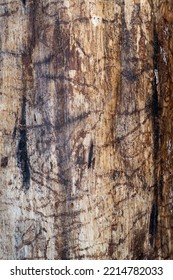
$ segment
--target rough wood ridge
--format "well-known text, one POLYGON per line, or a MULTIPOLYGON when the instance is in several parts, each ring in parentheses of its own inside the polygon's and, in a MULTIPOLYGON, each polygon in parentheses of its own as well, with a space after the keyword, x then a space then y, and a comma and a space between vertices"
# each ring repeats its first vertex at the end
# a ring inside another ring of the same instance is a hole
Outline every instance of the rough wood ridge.
POLYGON ((173 5, 171 0, 156 1, 146 0, 48 0, 43 1, 25 0, 0 0, 0 142, 0 259, 173 259, 173 97, 173 39, 172 35, 173 19, 173 5))

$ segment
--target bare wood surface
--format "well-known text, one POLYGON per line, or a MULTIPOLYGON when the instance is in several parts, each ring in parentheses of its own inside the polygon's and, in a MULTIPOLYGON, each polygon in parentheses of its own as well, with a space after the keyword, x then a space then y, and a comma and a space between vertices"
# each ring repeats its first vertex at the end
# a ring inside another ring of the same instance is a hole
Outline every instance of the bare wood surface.
POLYGON ((172 180, 173 158, 173 134, 172 130, 173 116, 172 84, 173 62, 172 52, 173 40, 172 35, 173 13, 172 1, 130 0, 86 0, 38 1, 0 0, 0 117, 1 121, 0 136, 0 259, 173 259, 173 187, 172 180))

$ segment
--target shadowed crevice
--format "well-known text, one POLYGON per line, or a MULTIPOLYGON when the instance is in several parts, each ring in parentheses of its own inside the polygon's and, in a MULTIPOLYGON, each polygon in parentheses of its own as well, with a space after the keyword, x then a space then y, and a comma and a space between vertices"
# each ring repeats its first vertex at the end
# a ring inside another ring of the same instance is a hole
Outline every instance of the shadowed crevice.
POLYGON ((89 150, 88 159, 88 169, 91 167, 93 158, 93 149, 94 147, 93 142, 91 142, 89 150))
POLYGON ((25 7, 26 3, 26 0, 21 0, 22 3, 25 7))
POLYGON ((153 90, 152 99, 151 112, 153 131, 153 150, 154 172, 154 194, 153 203, 150 215, 149 232, 149 237, 150 245, 153 246, 155 245, 155 241, 158 227, 158 211, 159 213, 158 206, 160 189, 160 182, 158 174, 158 164, 157 162, 159 157, 160 145, 159 139, 160 137, 159 114, 160 114, 158 91, 158 77, 157 77, 159 69, 159 64, 158 60, 159 56, 159 44, 158 35, 156 29, 155 23, 154 22, 153 37, 153 90))
POLYGON ((149 231, 150 238, 149 239, 151 246, 153 245, 154 241, 154 236, 155 236, 157 232, 158 222, 158 205, 157 201, 155 201, 152 206, 152 207, 150 215, 149 231))
POLYGON ((26 190, 29 189, 30 183, 30 172, 28 155, 27 148, 27 143, 26 124, 26 98, 27 97, 23 96, 22 107, 21 119, 20 124, 19 135, 19 139, 17 151, 17 164, 21 171, 23 179, 23 186, 26 190))

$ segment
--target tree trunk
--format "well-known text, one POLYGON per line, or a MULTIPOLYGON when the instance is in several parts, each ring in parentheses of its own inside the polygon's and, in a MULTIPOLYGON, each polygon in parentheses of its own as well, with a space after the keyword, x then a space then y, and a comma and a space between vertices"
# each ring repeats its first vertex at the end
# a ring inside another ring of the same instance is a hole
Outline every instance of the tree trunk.
POLYGON ((173 87, 172 77, 173 69, 173 40, 172 35, 173 9, 172 0, 155 1, 147 0, 72 0, 36 1, 32 0, 20 1, 3 0, 0 4, 1 52, 0 68, 1 72, 0 111, 1 124, 0 137, 1 174, 0 207, 0 259, 173 259, 173 251, 173 101, 172 97, 173 87))

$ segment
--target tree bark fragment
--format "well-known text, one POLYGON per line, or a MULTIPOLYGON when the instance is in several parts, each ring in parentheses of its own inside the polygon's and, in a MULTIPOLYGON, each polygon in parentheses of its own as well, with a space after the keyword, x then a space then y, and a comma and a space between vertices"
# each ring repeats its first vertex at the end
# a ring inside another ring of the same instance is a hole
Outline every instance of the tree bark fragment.
POLYGON ((172 97, 173 87, 172 83, 173 63, 172 51, 173 41, 172 35, 173 7, 171 0, 156 1, 144 0, 90 0, 36 1, 2 0, 0 4, 0 77, 1 81, 0 98, 0 116, 1 120, 0 135, 0 259, 173 259, 173 187, 172 180, 173 158, 173 102, 172 97))

